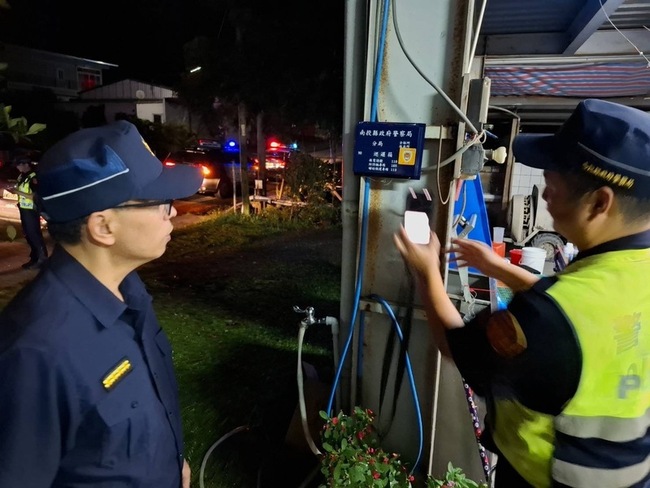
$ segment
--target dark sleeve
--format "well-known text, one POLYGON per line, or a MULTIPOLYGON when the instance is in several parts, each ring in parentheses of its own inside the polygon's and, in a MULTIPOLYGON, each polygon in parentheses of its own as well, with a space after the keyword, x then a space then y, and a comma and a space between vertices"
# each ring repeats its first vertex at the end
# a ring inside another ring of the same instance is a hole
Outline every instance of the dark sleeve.
POLYGON ((0 487, 13 487, 50 488, 58 470, 61 453, 61 432, 60 413, 57 404, 57 389, 53 364, 38 351, 33 349, 4 351, 0 357, 0 487))
POLYGON ((464 328, 448 331, 447 336, 453 356, 461 374, 478 395, 513 396, 529 408, 553 415, 558 414, 566 403, 575 393, 580 379, 582 359, 579 345, 572 326, 560 308, 544 291, 551 282, 542 280, 528 292, 516 293, 507 310, 491 313, 487 309, 464 328))

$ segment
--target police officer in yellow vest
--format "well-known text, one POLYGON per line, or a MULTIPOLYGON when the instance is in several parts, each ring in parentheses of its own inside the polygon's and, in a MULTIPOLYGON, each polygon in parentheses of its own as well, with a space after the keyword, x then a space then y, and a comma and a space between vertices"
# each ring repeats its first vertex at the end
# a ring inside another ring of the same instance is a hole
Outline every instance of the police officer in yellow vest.
POLYGON ((8 191, 15 193, 18 197, 18 204, 23 232, 27 242, 30 247, 30 260, 22 265, 23 268, 28 269, 40 268, 45 262, 48 254, 47 249, 42 232, 40 222, 40 214, 35 199, 34 191, 37 184, 36 174, 32 167, 32 162, 30 158, 20 157, 15 160, 14 164, 20 172, 15 186, 7 188, 8 191))
POLYGON ((495 255, 486 244, 468 240, 452 240, 447 250, 460 263, 475 267, 507 284, 516 293, 505 311, 486 310, 466 324, 446 294, 440 270, 440 243, 434 232, 428 245, 412 244, 403 229, 394 235, 397 248, 419 278, 423 301, 432 331, 443 355, 452 358, 467 383, 488 402, 483 445, 497 454, 495 481, 496 487, 571 487, 596 488, 650 487, 650 240, 650 113, 606 101, 590 99, 581 102, 556 134, 521 134, 515 138, 513 152, 520 163, 544 169, 545 185, 543 196, 557 232, 581 249, 577 257, 557 275, 539 278, 495 255))

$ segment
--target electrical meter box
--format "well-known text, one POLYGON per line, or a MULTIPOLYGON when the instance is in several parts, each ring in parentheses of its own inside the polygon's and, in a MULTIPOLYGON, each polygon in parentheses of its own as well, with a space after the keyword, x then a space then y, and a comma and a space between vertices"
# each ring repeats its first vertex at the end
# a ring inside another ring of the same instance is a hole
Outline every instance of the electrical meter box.
POLYGON ((421 165, 426 124, 418 123, 364 122, 357 123, 355 142, 353 169, 354 175, 388 178, 419 179, 421 174, 421 165))

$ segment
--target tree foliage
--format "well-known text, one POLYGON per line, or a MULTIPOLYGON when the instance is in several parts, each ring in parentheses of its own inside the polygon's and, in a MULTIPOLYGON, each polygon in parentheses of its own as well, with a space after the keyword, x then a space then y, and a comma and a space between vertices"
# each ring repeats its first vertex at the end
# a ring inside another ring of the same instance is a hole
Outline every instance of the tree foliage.
POLYGON ((343 2, 299 2, 292 0, 280 4, 258 0, 231 0, 226 4, 209 5, 206 1, 204 15, 211 16, 215 27, 213 35, 196 39, 187 45, 185 54, 187 67, 200 66, 202 71, 186 76, 178 90, 184 98, 204 107, 209 107, 208 102, 217 98, 225 103, 237 104, 243 102, 252 118, 260 112, 264 112, 267 130, 283 135, 304 124, 316 124, 336 133, 340 132, 342 116, 343 68, 343 2))

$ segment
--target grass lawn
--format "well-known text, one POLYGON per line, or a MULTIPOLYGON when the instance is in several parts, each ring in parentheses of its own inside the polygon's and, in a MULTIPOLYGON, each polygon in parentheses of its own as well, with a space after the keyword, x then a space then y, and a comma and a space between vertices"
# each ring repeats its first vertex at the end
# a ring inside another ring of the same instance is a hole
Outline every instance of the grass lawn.
MULTIPOLYGON (((315 455, 287 446, 285 437, 297 404, 296 376, 299 316, 291 308, 313 306, 318 317, 338 316, 340 291, 340 226, 308 227, 271 215, 264 218, 216 215, 195 225, 176 230, 164 256, 139 270, 152 294, 158 317, 173 346, 185 429, 186 456, 193 470, 192 486, 200 487, 200 470, 207 452, 219 440, 206 462, 203 479, 205 488, 297 487, 317 465, 315 455)), ((328 384, 333 372, 330 330, 314 327, 307 330, 303 350, 303 360, 314 365, 324 383, 328 384)), ((0 306, 4 305, 17 290, 5 290, 0 295, 0 306)))

